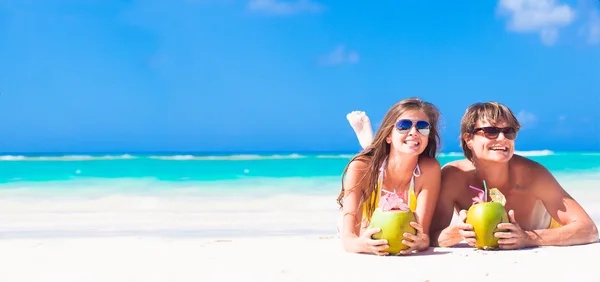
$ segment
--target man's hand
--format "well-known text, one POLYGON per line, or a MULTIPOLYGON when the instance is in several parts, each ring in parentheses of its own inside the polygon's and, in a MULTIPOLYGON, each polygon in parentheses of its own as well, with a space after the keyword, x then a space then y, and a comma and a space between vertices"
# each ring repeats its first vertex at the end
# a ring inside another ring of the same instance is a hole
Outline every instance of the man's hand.
POLYGON ((495 237, 499 238, 499 248, 504 250, 513 249, 519 249, 528 246, 529 238, 528 234, 522 229, 516 221, 514 217, 514 211, 510 210, 508 214, 510 223, 501 223, 497 226, 499 231, 495 232, 494 235, 495 237))

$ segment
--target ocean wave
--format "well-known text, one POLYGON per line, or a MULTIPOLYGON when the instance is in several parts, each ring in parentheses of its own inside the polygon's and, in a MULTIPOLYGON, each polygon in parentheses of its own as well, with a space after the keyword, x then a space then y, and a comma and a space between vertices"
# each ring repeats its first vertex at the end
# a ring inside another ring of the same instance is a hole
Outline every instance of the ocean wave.
POLYGON ((146 156, 126 154, 120 155, 107 155, 103 156, 81 155, 48 156, 36 156, 14 155, 8 155, 0 156, 0 161, 84 161, 109 160, 144 159, 142 158, 161 160, 183 161, 192 160, 261 160, 284 159, 296 159, 309 157, 299 154, 293 153, 282 155, 276 154, 270 155, 248 154, 220 155, 193 155, 189 154, 175 155, 166 155, 146 156))
MULTIPOLYGON (((556 154, 554 152, 550 150, 544 149, 545 150, 541 150, 521 151, 516 151, 513 153, 523 156, 548 156, 556 154)), ((441 153, 437 156, 442 157, 461 157, 465 155, 461 152, 449 152, 447 153, 441 153)))
POLYGON ((162 156, 150 156, 149 158, 153 159, 166 160, 257 160, 280 159, 293 159, 304 158, 307 157, 299 154, 279 155, 264 155, 242 154, 237 155, 216 156, 204 156, 184 155, 162 156))
POLYGON ((349 159, 355 156, 351 154, 340 154, 338 155, 318 155, 314 157, 317 158, 325 158, 332 159, 330 158, 336 159, 338 158, 349 159))
MULTIPOLYGON (((6 155, 0 156, 0 161, 89 161, 112 160, 148 159, 171 161, 194 161, 229 160, 229 161, 244 160, 267 160, 290 159, 312 158, 325 159, 351 159, 355 154, 330 154, 306 155, 295 153, 289 154, 274 154, 270 155, 252 154, 213 155, 176 154, 172 155, 149 155, 151 156, 127 154, 98 156, 96 155, 74 155, 52 156, 37 156, 15 155, 6 155)), ((547 156, 556 154, 550 150, 533 150, 531 151, 515 151, 515 153, 524 156, 547 156)), ((463 157, 463 152, 448 152, 446 153, 440 153, 438 157, 463 157)), ((592 155, 600 153, 582 153, 582 155, 592 155)))
POLYGON ((8 155, 0 156, 0 161, 71 161, 94 160, 116 160, 133 159, 137 157, 127 154, 121 155, 108 155, 102 156, 80 155, 76 155, 54 156, 34 156, 12 155, 8 155))
POLYGON ((461 152, 450 152, 446 153, 439 153, 438 156, 441 157, 452 157, 463 156, 463 153, 461 152))
POLYGON ((550 150, 532 150, 530 151, 515 151, 515 155, 516 154, 523 156, 547 156, 554 155, 554 152, 550 150))
POLYGON ((194 159, 194 156, 192 155, 175 155, 173 156, 150 156, 149 158, 153 159, 166 160, 190 160, 194 159))

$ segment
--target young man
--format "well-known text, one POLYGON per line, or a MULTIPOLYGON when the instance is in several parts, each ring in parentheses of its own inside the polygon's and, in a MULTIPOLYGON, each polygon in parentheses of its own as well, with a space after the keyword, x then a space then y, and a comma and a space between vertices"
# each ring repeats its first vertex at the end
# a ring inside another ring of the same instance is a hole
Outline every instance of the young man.
POLYGON ((488 188, 497 188, 506 198, 505 208, 508 212, 510 223, 499 224, 498 229, 506 229, 506 232, 496 232, 500 249, 517 249, 527 247, 548 245, 561 246, 598 242, 598 231, 596 225, 576 200, 571 197, 544 166, 532 160, 514 154, 515 139, 521 126, 510 109, 504 105, 494 102, 472 104, 466 111, 461 122, 461 137, 462 149, 466 159, 456 161, 446 164, 442 170, 441 189, 432 224, 431 245, 445 247, 452 246, 464 240, 470 245, 475 245, 475 235, 471 226, 465 223, 466 213, 478 192, 468 186, 482 187, 484 179, 488 188), (459 211, 461 223, 450 225, 455 209, 459 211))

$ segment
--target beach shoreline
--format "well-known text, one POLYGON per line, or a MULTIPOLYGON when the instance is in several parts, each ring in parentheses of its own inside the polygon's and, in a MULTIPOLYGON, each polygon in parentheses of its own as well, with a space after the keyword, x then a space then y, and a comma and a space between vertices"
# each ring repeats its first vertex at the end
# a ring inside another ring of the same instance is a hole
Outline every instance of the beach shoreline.
MULTIPOLYGON (((477 251, 471 248, 431 248, 427 251, 409 256, 385 257, 344 252, 335 231, 340 209, 335 201, 340 190, 340 170, 347 161, 343 159, 299 158, 288 160, 226 161, 188 161, 122 160, 70 162, 58 161, 30 161, 0 162, 5 165, 4 179, 11 180, 0 187, 0 281, 103 281, 118 282, 144 281, 368 281, 384 279, 395 281, 482 281, 533 280, 558 281, 595 281, 596 275, 590 259, 600 250, 600 244, 566 247, 546 247, 513 251, 477 251), (80 174, 68 176, 77 170, 80 174)), ((580 203, 596 223, 600 222, 600 194, 596 188, 600 183, 599 163, 591 156, 547 156, 550 164, 568 163, 569 167, 590 166, 586 171, 563 169, 553 171, 567 192, 580 203)))

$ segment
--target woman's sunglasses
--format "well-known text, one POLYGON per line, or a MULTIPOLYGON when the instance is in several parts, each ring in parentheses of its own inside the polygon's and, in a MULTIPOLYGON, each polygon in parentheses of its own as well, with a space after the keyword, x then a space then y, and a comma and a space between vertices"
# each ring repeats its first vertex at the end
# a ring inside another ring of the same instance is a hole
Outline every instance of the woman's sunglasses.
POLYGON ((513 140, 516 138, 517 134, 515 128, 511 127, 499 128, 490 126, 488 127, 475 128, 472 133, 474 134, 479 131, 482 131, 484 136, 489 139, 497 139, 501 131, 508 140, 513 140))
POLYGON ((413 121, 406 119, 400 119, 396 124, 396 129, 397 129, 399 133, 404 134, 408 133, 414 125, 414 126, 420 134, 424 136, 428 136, 430 132, 430 123, 420 120, 422 121, 416 121, 413 125, 413 121))

